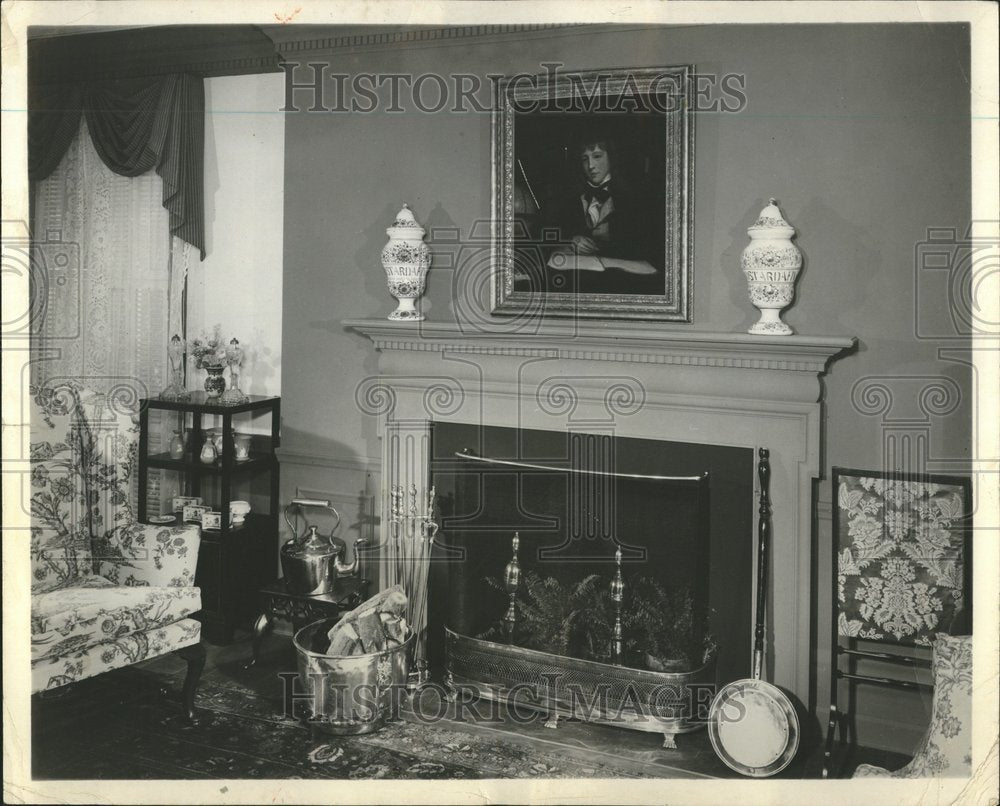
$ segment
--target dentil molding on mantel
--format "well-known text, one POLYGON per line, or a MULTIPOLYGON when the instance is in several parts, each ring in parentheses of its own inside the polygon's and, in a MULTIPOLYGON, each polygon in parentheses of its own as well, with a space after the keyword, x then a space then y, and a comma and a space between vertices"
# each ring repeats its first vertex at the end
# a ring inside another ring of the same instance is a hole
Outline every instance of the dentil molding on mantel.
POLYGON ((673 330, 644 324, 636 326, 571 322, 534 322, 484 327, 444 322, 392 322, 381 319, 343 320, 343 325, 368 337, 377 349, 424 352, 457 352, 489 355, 560 358, 617 362, 666 364, 822 373, 830 360, 853 348, 857 342, 853 336, 802 336, 764 337, 747 334, 673 330))

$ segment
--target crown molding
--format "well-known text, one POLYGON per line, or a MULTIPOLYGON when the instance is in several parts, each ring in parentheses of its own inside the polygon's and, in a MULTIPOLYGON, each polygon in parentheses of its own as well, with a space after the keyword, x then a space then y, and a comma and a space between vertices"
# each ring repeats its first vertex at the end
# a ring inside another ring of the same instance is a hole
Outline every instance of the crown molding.
POLYGON ((471 39, 497 43, 649 29, 650 25, 552 23, 445 26, 338 25, 198 25, 43 28, 28 38, 30 75, 33 84, 110 79, 184 72, 210 77, 280 71, 281 60, 297 60, 313 56, 461 46, 468 47, 471 39))
POLYGON ((280 59, 271 40, 256 25, 193 25, 189 26, 162 26, 101 31, 90 33, 75 33, 69 27, 64 35, 46 34, 29 41, 29 77, 33 84, 107 80, 185 72, 205 77, 278 72, 280 59))
POLYGON ((293 59, 333 52, 371 52, 387 50, 439 47, 459 45, 468 46, 468 39, 488 39, 492 41, 520 40, 569 34, 578 35, 583 28, 592 27, 574 23, 554 23, 550 24, 512 24, 449 26, 398 26, 276 25, 262 26, 261 30, 272 40, 284 59, 293 59))
POLYGON ((543 357, 626 363, 677 365, 818 373, 823 373, 831 360, 854 348, 857 339, 843 336, 754 336, 750 334, 668 330, 662 327, 612 325, 604 326, 587 323, 522 323, 507 330, 490 330, 444 322, 392 322, 380 319, 343 320, 344 326, 368 337, 379 351, 443 352, 523 357, 543 357))

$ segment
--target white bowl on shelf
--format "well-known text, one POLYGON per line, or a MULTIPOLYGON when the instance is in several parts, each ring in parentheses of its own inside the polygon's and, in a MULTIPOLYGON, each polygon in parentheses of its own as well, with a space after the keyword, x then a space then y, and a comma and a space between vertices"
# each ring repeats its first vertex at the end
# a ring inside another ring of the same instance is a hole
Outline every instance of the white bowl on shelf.
POLYGON ((246 516, 250 513, 251 509, 249 502, 242 500, 230 501, 230 517, 233 525, 239 525, 244 523, 246 516))

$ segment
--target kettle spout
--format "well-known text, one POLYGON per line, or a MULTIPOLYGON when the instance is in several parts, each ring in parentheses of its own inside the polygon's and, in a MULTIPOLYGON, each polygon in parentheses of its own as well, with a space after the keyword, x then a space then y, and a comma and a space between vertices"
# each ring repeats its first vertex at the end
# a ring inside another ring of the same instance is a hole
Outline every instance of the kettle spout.
POLYGON ((344 563, 342 559, 344 552, 338 553, 334 560, 334 570, 337 577, 344 577, 357 575, 360 569, 360 558, 361 550, 366 542, 362 537, 354 542, 354 555, 353 560, 349 563, 344 563))

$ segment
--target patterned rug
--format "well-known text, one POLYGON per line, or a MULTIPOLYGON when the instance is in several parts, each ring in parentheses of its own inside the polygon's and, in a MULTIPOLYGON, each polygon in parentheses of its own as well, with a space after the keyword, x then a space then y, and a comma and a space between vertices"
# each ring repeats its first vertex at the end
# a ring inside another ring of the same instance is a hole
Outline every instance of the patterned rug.
POLYGON ((33 699, 33 776, 40 779, 418 779, 638 777, 634 770, 619 769, 606 763, 584 763, 553 750, 523 747, 496 737, 458 729, 453 725, 398 721, 366 736, 340 737, 313 735, 303 723, 284 715, 280 687, 275 677, 269 694, 219 673, 207 674, 199 690, 197 725, 186 722, 175 699, 181 676, 128 668, 77 683, 65 696, 33 699))

